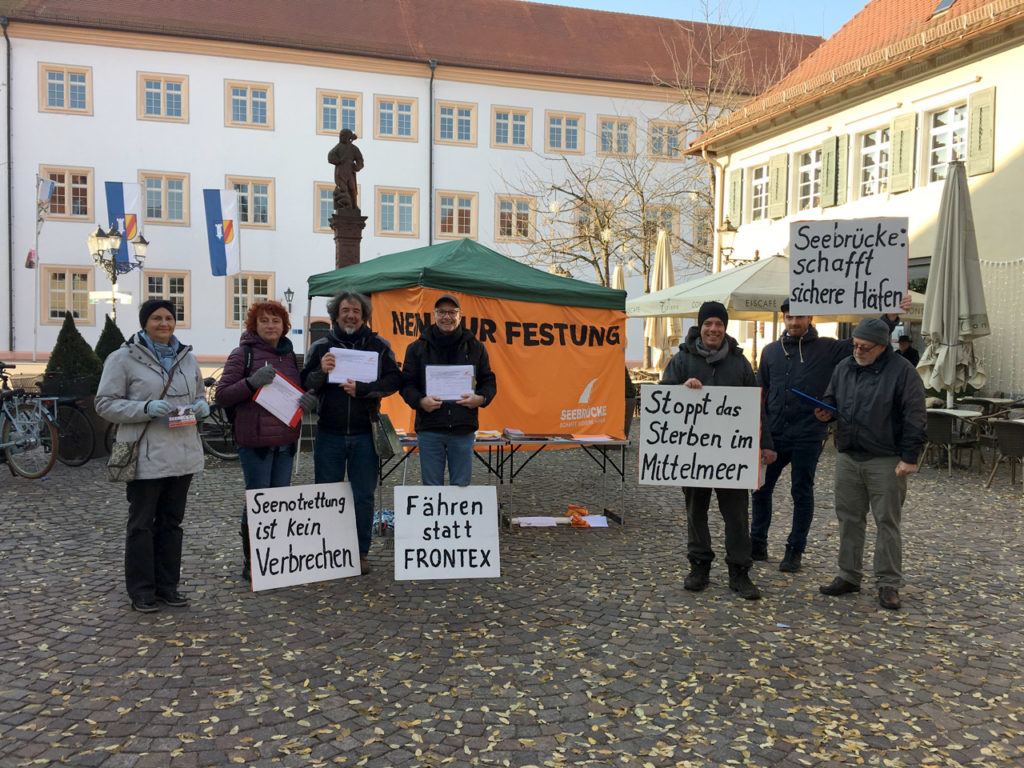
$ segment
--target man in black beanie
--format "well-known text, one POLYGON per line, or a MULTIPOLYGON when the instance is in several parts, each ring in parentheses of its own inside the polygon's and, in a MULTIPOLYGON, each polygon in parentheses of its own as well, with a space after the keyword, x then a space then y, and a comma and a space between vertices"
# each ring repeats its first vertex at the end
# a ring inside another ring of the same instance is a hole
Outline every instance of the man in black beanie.
MULTIPOLYGON (((687 590, 700 591, 708 587, 711 564, 715 556, 711 543, 708 521, 711 494, 714 489, 725 525, 726 560, 729 567, 729 587, 747 599, 759 599, 761 593, 748 577, 752 562, 748 518, 749 490, 729 488, 683 487, 687 514, 687 554, 691 569, 683 584, 687 590)), ((669 363, 661 379, 660 384, 681 384, 694 390, 706 386, 758 386, 752 369, 735 339, 726 334, 728 314, 725 306, 718 302, 706 302, 700 307, 697 326, 691 327, 678 352, 669 363)), ((775 458, 770 432, 764 428, 761 432, 761 454, 764 461, 770 464, 775 458)))

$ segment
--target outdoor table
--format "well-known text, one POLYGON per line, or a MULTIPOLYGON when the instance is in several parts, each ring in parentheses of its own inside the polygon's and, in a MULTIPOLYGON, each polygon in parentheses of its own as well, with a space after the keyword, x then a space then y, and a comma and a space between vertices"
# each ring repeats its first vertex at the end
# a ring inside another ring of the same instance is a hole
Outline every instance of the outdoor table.
MULTIPOLYGON (((504 459, 503 454, 505 439, 499 436, 493 437, 478 437, 474 441, 474 455, 485 467, 490 475, 494 476, 499 484, 503 483, 504 459), (486 453, 476 449, 487 447, 486 453)), ((383 487, 383 481, 401 466, 404 470, 403 482, 408 473, 406 463, 410 456, 418 450, 418 440, 414 434, 403 434, 398 436, 403 450, 387 461, 379 461, 379 486, 383 487)))
POLYGON ((549 447, 580 448, 600 467, 602 480, 602 510, 604 515, 618 524, 623 525, 626 449, 630 444, 629 440, 597 436, 553 436, 540 436, 507 437, 508 489, 508 512, 502 517, 510 528, 514 497, 514 481, 521 471, 549 447), (619 483, 619 513, 607 508, 607 477, 610 469, 617 476, 619 483), (515 458, 523 449, 535 449, 516 467, 515 458))
POLYGON ((983 407, 983 415, 988 416, 994 412, 1005 408, 1016 401, 1012 398, 976 396, 969 396, 961 399, 958 403, 972 405, 979 405, 983 407))
POLYGON ((943 413, 968 421, 982 417, 981 413, 974 411, 965 409, 929 408, 929 412, 943 413))

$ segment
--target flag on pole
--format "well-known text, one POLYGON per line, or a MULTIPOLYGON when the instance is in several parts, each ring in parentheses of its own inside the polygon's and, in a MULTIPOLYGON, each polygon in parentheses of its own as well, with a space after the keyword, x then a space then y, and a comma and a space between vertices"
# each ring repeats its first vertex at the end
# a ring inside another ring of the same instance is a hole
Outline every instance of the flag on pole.
POLYGON ((225 276, 237 274, 240 270, 240 256, 237 213, 237 192, 232 190, 203 189, 205 206, 207 231, 209 246, 211 268, 213 276, 225 276))
POLYGON ((48 204, 52 198, 55 186, 55 182, 53 180, 46 178, 38 178, 38 202, 42 204, 48 204))
POLYGON ((131 243, 142 231, 141 185, 137 183, 108 182, 105 185, 108 214, 111 230, 116 230, 122 237, 121 246, 114 260, 126 266, 135 255, 134 247, 131 243))

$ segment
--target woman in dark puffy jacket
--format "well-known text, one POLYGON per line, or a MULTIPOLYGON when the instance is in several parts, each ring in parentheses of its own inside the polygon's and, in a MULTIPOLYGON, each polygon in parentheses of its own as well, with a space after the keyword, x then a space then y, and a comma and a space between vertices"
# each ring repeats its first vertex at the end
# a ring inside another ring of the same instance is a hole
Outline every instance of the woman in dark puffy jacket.
MULTIPOLYGON (((290 427, 252 399, 260 388, 271 383, 279 372, 298 387, 299 375, 292 343, 287 335, 290 329, 288 313, 282 304, 276 301, 260 301, 250 306, 239 346, 230 353, 216 389, 215 402, 225 408, 234 407, 234 436, 236 441, 246 489, 281 487, 290 485, 294 457, 301 428, 300 423, 290 427)), ((243 506, 240 533, 242 541, 244 563, 242 575, 249 576, 251 560, 247 512, 243 506)), ((316 404, 315 397, 304 394, 299 404, 307 411, 316 404)))

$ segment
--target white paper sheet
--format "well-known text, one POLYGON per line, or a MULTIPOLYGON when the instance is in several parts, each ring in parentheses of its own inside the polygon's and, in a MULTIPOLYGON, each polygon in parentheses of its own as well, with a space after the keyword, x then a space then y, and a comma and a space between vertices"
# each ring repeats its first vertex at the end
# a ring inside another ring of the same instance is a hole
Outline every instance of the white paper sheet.
POLYGON ((378 379, 378 362, 379 354, 373 351, 355 350, 340 348, 331 348, 329 351, 335 356, 335 366, 328 376, 328 382, 343 384, 349 379, 358 382, 372 382, 378 379))
POLYGON ((463 394, 470 394, 474 392, 474 365, 427 365, 425 369, 426 394, 443 400, 456 401, 462 399, 463 394))
POLYGON ((536 516, 529 516, 517 518, 518 525, 521 527, 555 527, 557 524, 554 517, 536 516))
POLYGON ((301 408, 299 404, 299 399, 304 392, 279 372, 274 378, 271 383, 260 388, 254 396, 255 402, 267 410, 274 416, 286 424, 293 426, 301 419, 301 408))

